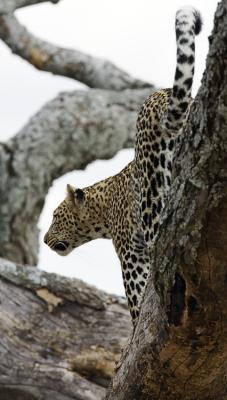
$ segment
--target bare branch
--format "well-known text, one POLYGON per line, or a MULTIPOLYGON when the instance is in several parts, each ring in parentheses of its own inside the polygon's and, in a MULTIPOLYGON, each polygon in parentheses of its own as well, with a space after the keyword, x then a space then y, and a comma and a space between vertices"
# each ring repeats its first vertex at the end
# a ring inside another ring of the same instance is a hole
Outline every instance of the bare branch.
POLYGON ((4 14, 11 13, 17 9, 31 5, 32 5, 44 2, 50 2, 54 4, 58 3, 61 0, 0 0, 0 14, 4 14))
POLYGON ((38 398, 53 398, 57 400, 102 400, 115 367, 115 362, 119 359, 122 347, 126 341, 131 328, 130 318, 123 299, 103 292, 78 280, 66 278, 43 272, 33 267, 23 267, 0 258, 0 299, 1 303, 0 326, 0 398, 4 399, 8 398, 12 399, 19 398, 18 393, 24 399, 34 400, 38 398))
POLYGON ((81 82, 92 88, 98 88, 114 90, 122 90, 128 88, 141 88, 150 87, 153 85, 133 78, 130 75, 113 64, 109 61, 93 57, 75 50, 61 48, 40 39, 28 32, 26 28, 22 26, 14 15, 9 14, 0 16, 0 38, 11 48, 12 52, 18 55, 26 60, 38 69, 50 72, 54 74, 66 76, 72 78, 81 82))

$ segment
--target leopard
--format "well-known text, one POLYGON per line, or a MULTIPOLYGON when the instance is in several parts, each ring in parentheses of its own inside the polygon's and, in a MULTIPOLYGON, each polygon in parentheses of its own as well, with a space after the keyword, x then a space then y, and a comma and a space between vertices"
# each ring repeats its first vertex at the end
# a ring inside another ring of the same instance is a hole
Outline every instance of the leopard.
POLYGON ((195 55, 195 36, 200 33, 202 25, 201 13, 192 7, 188 6, 178 10, 175 19, 176 45, 177 49, 176 64, 173 87, 169 89, 161 89, 150 95, 142 105, 138 113, 136 128, 135 149, 134 159, 119 173, 85 188, 78 188, 68 183, 65 198, 54 211, 51 225, 44 237, 44 241, 51 249, 61 256, 65 256, 78 247, 92 240, 100 238, 111 239, 120 261, 125 292, 133 324, 137 323, 141 305, 151 266, 151 253, 159 231, 160 223, 168 192, 171 185, 174 151, 188 120, 189 111, 192 103, 191 93, 194 73, 195 55))

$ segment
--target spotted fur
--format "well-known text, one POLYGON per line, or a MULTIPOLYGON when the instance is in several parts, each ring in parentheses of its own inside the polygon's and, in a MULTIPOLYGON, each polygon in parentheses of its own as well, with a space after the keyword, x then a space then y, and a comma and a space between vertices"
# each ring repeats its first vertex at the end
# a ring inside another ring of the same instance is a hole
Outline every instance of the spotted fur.
POLYGON ((157 235, 161 213, 164 205, 165 196, 171 183, 172 162, 176 139, 179 135, 186 120, 191 100, 191 92, 194 70, 195 34, 198 34, 201 28, 201 19, 199 13, 191 7, 185 7, 176 13, 177 63, 173 88, 158 91, 149 97, 142 106, 138 115, 135 151, 135 159, 118 174, 83 189, 77 189, 69 185, 67 187, 67 196, 54 212, 52 223, 43 240, 54 250, 61 255, 66 255, 75 248, 91 240, 98 238, 111 238, 113 242, 121 263, 123 280, 130 311, 134 322, 138 317, 140 305, 150 266, 150 250, 157 235))

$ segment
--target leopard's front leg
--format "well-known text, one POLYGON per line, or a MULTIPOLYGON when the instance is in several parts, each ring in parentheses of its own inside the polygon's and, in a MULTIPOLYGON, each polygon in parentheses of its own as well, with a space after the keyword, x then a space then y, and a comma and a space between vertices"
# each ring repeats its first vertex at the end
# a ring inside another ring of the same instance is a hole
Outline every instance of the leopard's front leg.
POLYGON ((121 262, 123 281, 128 304, 130 312, 132 318, 133 326, 135 327, 138 319, 141 303, 146 285, 148 275, 150 267, 150 260, 149 251, 143 237, 143 234, 135 231, 130 235, 128 237, 124 237, 124 244, 118 240, 114 240, 114 243, 116 250, 121 262))

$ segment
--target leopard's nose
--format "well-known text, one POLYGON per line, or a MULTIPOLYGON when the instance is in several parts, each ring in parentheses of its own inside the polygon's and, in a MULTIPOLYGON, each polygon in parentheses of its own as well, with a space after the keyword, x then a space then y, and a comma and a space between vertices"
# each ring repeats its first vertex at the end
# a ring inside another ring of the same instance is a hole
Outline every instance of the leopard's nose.
POLYGON ((48 240, 48 233, 46 233, 44 237, 44 243, 47 244, 48 240))

